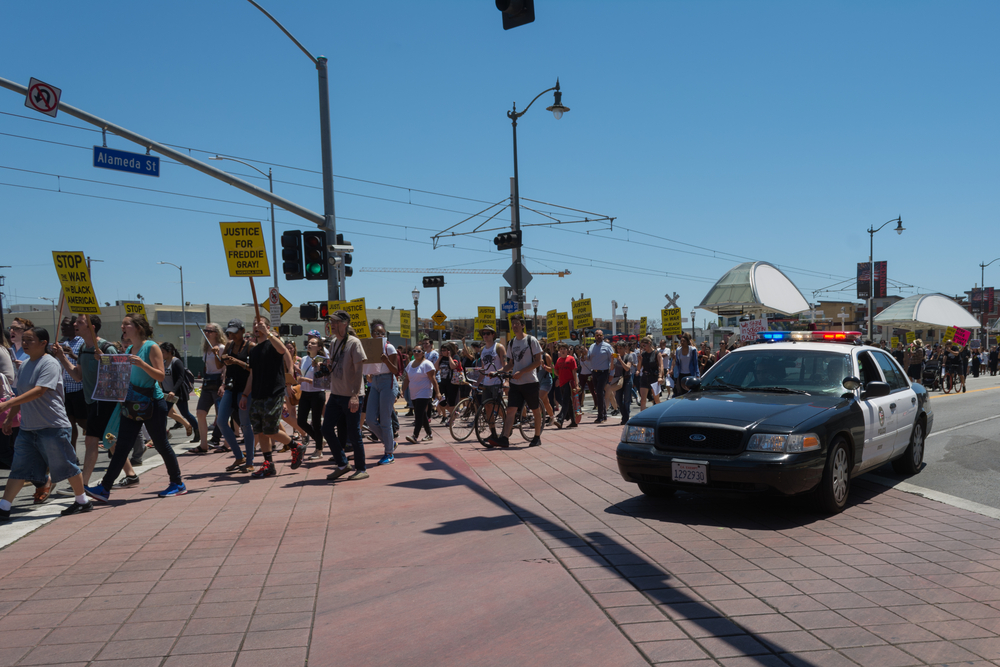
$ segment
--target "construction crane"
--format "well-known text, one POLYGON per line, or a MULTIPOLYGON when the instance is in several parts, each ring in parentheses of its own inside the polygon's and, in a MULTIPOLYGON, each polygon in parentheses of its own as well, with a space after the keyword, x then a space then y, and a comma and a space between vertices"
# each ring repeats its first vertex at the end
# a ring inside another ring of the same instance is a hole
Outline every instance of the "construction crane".
MULTIPOLYGON (((497 269, 429 269, 407 268, 377 267, 363 267, 360 271, 365 272, 411 273, 419 273, 427 275, 432 274, 477 274, 481 275, 492 274, 503 274, 504 271, 497 269)), ((564 277, 571 274, 571 270, 567 270, 554 272, 533 272, 531 276, 550 275, 555 275, 559 277, 564 277)))

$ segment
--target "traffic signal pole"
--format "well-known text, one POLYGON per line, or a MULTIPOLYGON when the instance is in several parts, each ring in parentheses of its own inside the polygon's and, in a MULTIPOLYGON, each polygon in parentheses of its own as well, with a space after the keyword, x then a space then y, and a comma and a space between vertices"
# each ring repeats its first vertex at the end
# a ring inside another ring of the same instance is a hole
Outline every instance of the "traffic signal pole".
MULTIPOLYGON (((334 201, 334 190, 332 168, 332 154, 329 103, 327 59, 324 55, 314 59, 318 70, 322 156, 324 213, 324 223, 323 227, 326 233, 326 242, 328 246, 336 244, 336 223, 334 201)), ((328 295, 329 300, 341 300, 341 294, 340 271, 328 271, 327 279, 328 295)))

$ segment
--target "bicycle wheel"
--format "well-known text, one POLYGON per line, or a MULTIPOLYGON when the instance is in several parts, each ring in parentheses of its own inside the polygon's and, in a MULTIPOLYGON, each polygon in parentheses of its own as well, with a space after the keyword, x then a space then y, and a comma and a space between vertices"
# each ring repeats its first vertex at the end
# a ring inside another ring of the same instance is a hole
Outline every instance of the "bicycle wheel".
POLYGON ((461 442, 468 438, 472 433, 475 427, 476 417, 476 406, 472 399, 468 397, 459 402, 452 413, 452 417, 449 429, 454 441, 461 442))
POLYGON ((482 403, 476 411, 475 430, 478 441, 486 447, 486 439, 494 434, 498 434, 503 433, 506 408, 502 401, 491 399, 482 403))
MULTIPOLYGON (((535 432, 534 423, 534 417, 532 411, 527 408, 527 406, 522 406, 520 413, 518 415, 516 423, 522 438, 526 441, 530 442, 534 436, 535 432)), ((544 430, 544 417, 541 424, 544 430)))
POLYGON ((954 382, 953 378, 953 374, 949 372, 945 374, 944 380, 942 385, 942 389, 943 393, 947 394, 952 391, 954 382))

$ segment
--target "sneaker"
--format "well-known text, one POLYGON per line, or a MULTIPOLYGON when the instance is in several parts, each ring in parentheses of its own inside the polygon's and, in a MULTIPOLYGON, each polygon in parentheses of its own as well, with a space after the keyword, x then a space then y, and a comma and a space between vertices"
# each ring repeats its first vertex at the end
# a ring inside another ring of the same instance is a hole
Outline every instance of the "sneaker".
POLYGON ((300 467, 302 463, 303 457, 307 449, 306 444, 300 444, 292 449, 291 458, 291 469, 296 469, 300 467))
POLYGON ((529 447, 534 447, 539 446, 542 444, 539 436, 535 435, 532 439, 529 444, 529 447))
POLYGON ((188 492, 184 483, 178 484, 171 483, 166 489, 158 494, 159 497, 171 497, 184 495, 188 492))
POLYGON ((260 467, 251 474, 251 478, 259 479, 267 477, 275 476, 276 472, 274 467, 273 462, 265 460, 260 467))
POLYGON ((306 460, 318 460, 322 458, 323 456, 322 451, 315 451, 307 457, 306 456, 306 460))
POLYGON ((499 447, 503 448, 507 448, 510 446, 509 442, 509 438, 505 436, 499 436, 497 439, 497 443, 499 447))
POLYGON ((334 471, 327 475, 326 479, 329 481, 333 481, 346 474, 353 470, 352 466, 346 465, 342 467, 337 467, 334 471))
POLYGON ((6 522, 10 520, 11 509, 5 510, 0 510, 0 523, 6 522))
POLYGON ((555 422, 557 429, 562 429, 563 427, 563 420, 558 418, 555 422))
POLYGON ((144 463, 143 462, 142 458, 130 458, 129 463, 134 467, 140 466, 144 463))
POLYGON ((377 461, 377 465, 387 465, 393 463, 395 459, 393 455, 389 454, 390 455, 385 455, 377 461))
POLYGON ((415 444, 419 441, 413 436, 406 436, 406 440, 410 443, 415 444))
POLYGON ((60 497, 75 497, 75 492, 73 492, 72 487, 65 487, 59 488, 52 492, 51 496, 52 495, 60 497))
POLYGON ((250 462, 239 466, 238 471, 241 473, 247 473, 253 471, 253 466, 252 462, 250 462))
POLYGON ((97 484, 93 486, 84 486, 84 490, 87 495, 94 499, 105 503, 109 502, 110 492, 101 484, 97 484))
POLYGON ((75 501, 61 512, 61 516, 69 516, 73 514, 90 512, 93 508, 93 504, 90 500, 83 504, 75 501))
POLYGON ((132 476, 127 475, 117 483, 117 486, 122 487, 127 487, 137 485, 140 481, 138 475, 132 476))
POLYGON ((369 475, 365 470, 355 472, 352 476, 347 477, 348 481, 356 480, 360 480, 369 478, 369 475))
POLYGON ((245 458, 241 458, 236 460, 230 465, 225 468, 225 472, 233 472, 245 466, 246 462, 245 458))
POLYGON ((433 441, 433 436, 431 435, 427 435, 421 440, 424 442, 428 442, 433 441))

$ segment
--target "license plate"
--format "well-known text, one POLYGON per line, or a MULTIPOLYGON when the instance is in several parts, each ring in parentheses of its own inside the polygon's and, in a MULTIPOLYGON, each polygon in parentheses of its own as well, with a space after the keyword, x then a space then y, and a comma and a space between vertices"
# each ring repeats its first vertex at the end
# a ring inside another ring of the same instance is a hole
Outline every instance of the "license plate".
POLYGON ((707 466, 699 464, 692 464, 672 462, 672 480, 676 482, 692 483, 697 484, 707 484, 707 466))

